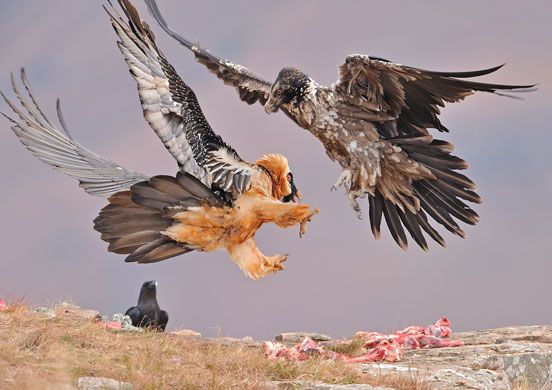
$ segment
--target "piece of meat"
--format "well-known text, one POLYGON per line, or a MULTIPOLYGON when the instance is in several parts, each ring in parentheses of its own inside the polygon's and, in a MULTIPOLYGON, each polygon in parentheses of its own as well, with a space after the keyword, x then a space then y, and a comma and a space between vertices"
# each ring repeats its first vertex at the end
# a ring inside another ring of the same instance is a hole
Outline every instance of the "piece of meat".
POLYGON ((365 353, 357 356, 352 356, 327 350, 308 337, 301 342, 290 348, 282 344, 267 341, 262 344, 262 351, 267 357, 273 359, 281 358, 285 360, 298 361, 304 361, 313 356, 317 356, 327 359, 349 363, 363 363, 387 361, 396 362, 401 360, 405 350, 450 347, 455 347, 464 345, 463 341, 446 340, 442 337, 448 337, 451 333, 450 322, 446 317, 442 317, 432 325, 425 327, 411 326, 387 335, 376 332, 357 332, 354 337, 362 339, 365 353))

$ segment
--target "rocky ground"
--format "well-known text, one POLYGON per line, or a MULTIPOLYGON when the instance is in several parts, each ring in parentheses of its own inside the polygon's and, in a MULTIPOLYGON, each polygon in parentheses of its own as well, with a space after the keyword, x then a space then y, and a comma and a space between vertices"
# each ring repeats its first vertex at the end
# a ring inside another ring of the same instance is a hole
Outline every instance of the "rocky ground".
MULTIPOLYGON (((452 337, 456 340, 464 341, 465 345, 461 347, 418 350, 407 351, 402 361, 395 363, 384 363, 362 364, 357 367, 361 372, 377 375, 408 375, 428 385, 429 389, 472 389, 491 390, 532 389, 539 390, 552 389, 552 326, 520 326, 459 333, 454 333, 452 337)), ((375 387, 368 385, 330 385, 307 383, 291 383, 275 384, 275 388, 293 389, 297 388, 326 390, 392 389, 392 387, 375 387)))
MULTIPOLYGON (((552 326, 536 326, 514 327, 455 333, 450 338, 466 343, 462 347, 411 350, 406 351, 401 361, 352 365, 314 359, 303 362, 280 362, 268 359, 261 354, 261 343, 249 338, 203 338, 199 333, 189 330, 181 330, 164 334, 130 331, 113 327, 94 310, 84 310, 75 305, 62 304, 52 308, 30 309, 24 306, 10 307, 0 311, 0 346, 0 387, 34 388, 23 385, 33 378, 43 376, 44 380, 56 381, 56 388, 76 389, 118 389, 149 388, 151 383, 165 383, 159 388, 172 388, 173 384, 185 383, 184 388, 244 388, 343 390, 377 389, 384 390, 475 389, 535 390, 552 389, 552 326), (138 359, 134 351, 140 349, 167 356, 165 363, 150 358, 138 359), (174 382, 159 382, 168 378, 174 382)), ((325 335, 298 333, 283 333, 274 338, 278 341, 291 346, 308 336, 329 348, 343 346, 344 340, 335 340, 325 335)))

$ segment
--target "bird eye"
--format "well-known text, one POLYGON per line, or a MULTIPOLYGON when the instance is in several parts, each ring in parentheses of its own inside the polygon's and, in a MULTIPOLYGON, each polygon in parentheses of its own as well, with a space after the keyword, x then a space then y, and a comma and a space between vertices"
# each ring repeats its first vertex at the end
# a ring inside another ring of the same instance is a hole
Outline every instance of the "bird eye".
POLYGON ((282 95, 283 91, 283 89, 279 88, 275 90, 274 93, 277 97, 278 96, 282 95))

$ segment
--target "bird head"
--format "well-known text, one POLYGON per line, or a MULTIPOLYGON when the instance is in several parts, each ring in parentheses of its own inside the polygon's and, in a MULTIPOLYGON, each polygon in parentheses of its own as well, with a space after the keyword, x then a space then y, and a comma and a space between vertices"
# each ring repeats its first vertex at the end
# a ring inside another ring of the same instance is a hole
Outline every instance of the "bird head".
POLYGON ((263 168, 269 175, 272 182, 272 196, 277 199, 281 199, 286 196, 290 195, 292 192, 293 175, 291 175, 291 183, 288 177, 290 173, 288 162, 286 157, 278 154, 267 154, 256 161, 256 164, 263 168))
POLYGON ((274 83, 272 84, 269 98, 265 104, 264 107, 266 113, 270 113, 277 112, 280 106, 292 103, 298 104, 306 94, 310 81, 309 76, 295 68, 284 68, 279 73, 274 83))
POLYGON ((153 280, 152 281, 148 281, 144 282, 141 288, 140 295, 140 297, 151 297, 151 296, 155 297, 156 295, 157 281, 153 280))
POLYGON ((291 193, 287 195, 282 198, 282 202, 286 203, 291 201, 292 202, 296 203, 303 198, 301 193, 296 186, 294 182, 294 177, 292 173, 293 172, 289 172, 287 176, 288 181, 290 184, 291 189, 291 193))

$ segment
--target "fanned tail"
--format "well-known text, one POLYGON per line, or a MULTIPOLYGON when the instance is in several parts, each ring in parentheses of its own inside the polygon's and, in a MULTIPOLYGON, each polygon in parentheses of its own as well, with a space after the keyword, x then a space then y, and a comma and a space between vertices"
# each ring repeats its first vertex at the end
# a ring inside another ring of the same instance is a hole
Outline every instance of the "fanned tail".
POLYGON ((379 191, 369 197, 369 211, 371 228, 375 237, 379 239, 381 223, 383 216, 393 238, 401 248, 406 249, 408 245, 405 228, 417 244, 424 250, 429 249, 424 232, 440 245, 445 246, 445 241, 429 222, 428 216, 454 234, 465 239, 465 232, 461 229, 456 220, 472 225, 476 224, 479 220, 479 215, 463 201, 480 203, 482 198, 475 192, 476 187, 473 181, 458 172, 469 167, 464 160, 450 154, 453 148, 451 144, 441 140, 435 140, 430 136, 410 138, 398 138, 389 140, 395 145, 400 147, 414 160, 426 168, 433 174, 434 178, 413 181, 412 185, 414 192, 420 203, 420 210, 416 213, 401 208, 382 196, 379 191))
POLYGON ((125 262, 153 263, 195 250, 184 243, 178 243, 161 233, 174 223, 172 217, 175 213, 184 211, 188 208, 208 204, 214 206, 222 206, 224 202, 217 197, 213 192, 197 179, 190 174, 179 172, 176 177, 159 175, 135 184, 129 190, 116 193, 109 198, 109 205, 105 206, 94 221, 94 229, 101 233, 101 239, 109 243, 108 251, 128 255, 125 262))

